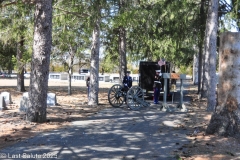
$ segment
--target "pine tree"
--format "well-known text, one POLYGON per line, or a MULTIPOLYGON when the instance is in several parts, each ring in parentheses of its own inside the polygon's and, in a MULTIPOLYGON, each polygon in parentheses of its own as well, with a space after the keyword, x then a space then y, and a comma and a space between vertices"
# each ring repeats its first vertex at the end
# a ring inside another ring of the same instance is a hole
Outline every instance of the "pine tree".
POLYGON ((52 41, 52 0, 40 0, 36 2, 35 6, 34 21, 34 32, 33 51, 31 63, 31 69, 29 97, 30 102, 27 110, 26 119, 32 122, 46 122, 46 116, 48 86, 48 79, 49 71, 50 57, 52 41))

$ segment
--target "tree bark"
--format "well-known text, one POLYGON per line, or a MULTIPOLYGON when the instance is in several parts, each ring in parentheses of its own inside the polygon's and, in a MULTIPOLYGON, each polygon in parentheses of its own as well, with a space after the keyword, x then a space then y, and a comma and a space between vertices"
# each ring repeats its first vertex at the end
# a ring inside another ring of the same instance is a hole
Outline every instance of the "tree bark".
POLYGON ((194 85, 198 84, 198 66, 199 58, 197 54, 194 54, 193 70, 193 83, 194 85))
POLYGON ((204 36, 206 25, 205 26, 206 19, 204 5, 205 7, 205 0, 201 0, 200 15, 200 25, 199 23, 200 29, 199 27, 200 36, 198 44, 199 54, 198 59, 199 57, 199 60, 198 65, 199 63, 198 70, 198 93, 200 96, 201 99, 202 80, 203 68, 203 48, 204 36))
POLYGON ((210 23, 207 23, 208 33, 211 36, 206 36, 208 37, 207 44, 207 51, 209 55, 209 59, 208 61, 209 65, 208 72, 208 76, 207 76, 209 84, 208 86, 207 105, 207 110, 210 111, 214 111, 216 106, 216 87, 217 83, 216 72, 216 61, 217 53, 216 55, 217 49, 217 39, 218 21, 218 15, 219 1, 217 0, 211 0, 211 2, 210 6, 208 10, 208 16, 211 18, 207 18, 210 20, 210 23))
POLYGON ((40 0, 36 1, 34 18, 34 34, 33 51, 31 65, 30 87, 29 96, 30 103, 29 104, 26 117, 27 120, 33 122, 45 122, 46 120, 47 97, 48 89, 48 79, 49 71, 50 57, 52 41, 52 0, 40 0))
POLYGON ((207 71, 208 65, 207 61, 206 61, 208 57, 207 58, 205 48, 202 56, 202 69, 201 84, 202 82, 201 87, 201 98, 206 98, 207 96, 207 92, 208 84, 207 77, 208 73, 207 75, 208 69, 207 71))
POLYGON ((219 55, 220 53, 219 62, 219 67, 220 71, 219 72, 218 97, 218 106, 216 107, 216 111, 212 116, 210 123, 207 128, 206 133, 211 134, 217 133, 217 134, 225 136, 231 136, 240 132, 238 127, 239 123, 240 111, 240 80, 239 82, 240 76, 240 68, 239 70, 240 62, 240 33, 225 32, 221 35, 220 40, 220 44, 219 55))
POLYGON ((68 82, 69 80, 68 87, 68 95, 71 95, 72 94, 71 89, 72 75, 72 68, 69 68, 68 75, 68 82))
POLYGON ((98 105, 98 101, 99 83, 98 79, 99 75, 99 58, 100 40, 100 19, 99 19, 95 22, 95 26, 92 35, 93 36, 92 39, 91 57, 90 75, 90 83, 88 105, 98 105))
POLYGON ((205 68, 203 78, 204 78, 203 89, 203 94, 204 98, 206 95, 207 99, 207 111, 214 111, 214 110, 216 106, 216 65, 217 39, 218 19, 218 8, 219 4, 218 0, 210 0, 208 11, 208 15, 206 25, 206 32, 205 37, 206 35, 205 42, 205 68))
POLYGON ((76 51, 75 52, 71 46, 69 46, 69 53, 70 59, 68 61, 68 73, 69 79, 68 77, 69 82, 68 87, 68 95, 71 95, 72 93, 71 88, 72 76, 74 63, 74 59, 76 51))
MULTIPOLYGON (((119 31, 119 40, 118 44, 119 43, 118 47, 119 51, 119 83, 122 84, 122 81, 125 74, 127 70, 127 66, 126 53, 126 31, 124 27, 123 26, 119 26, 118 33, 119 31)), ((119 13, 122 14, 124 13, 126 5, 126 1, 124 0, 119 0, 119 13)))
POLYGON ((126 53, 126 34, 125 27, 124 29, 121 25, 119 28, 119 53, 120 61, 120 65, 119 76, 120 74, 119 81, 120 79, 119 83, 121 84, 124 76, 127 70, 127 66, 126 53))
MULTIPOLYGON (((199 53, 198 60, 199 58, 198 67, 198 94, 201 95, 201 90, 202 86, 201 88, 202 84, 201 86, 202 82, 201 84, 202 80, 202 76, 203 72, 202 74, 203 66, 203 62, 202 64, 203 60, 203 54, 202 50, 203 52, 202 45, 204 43, 200 42, 199 47, 199 53)), ((201 39, 200 41, 202 41, 201 39)))
POLYGON ((17 76, 17 91, 21 92, 25 92, 26 90, 25 91, 24 78, 24 65, 22 61, 23 52, 24 42, 24 38, 22 35, 21 38, 17 45, 17 57, 16 55, 17 61, 17 65, 18 69, 17 76))

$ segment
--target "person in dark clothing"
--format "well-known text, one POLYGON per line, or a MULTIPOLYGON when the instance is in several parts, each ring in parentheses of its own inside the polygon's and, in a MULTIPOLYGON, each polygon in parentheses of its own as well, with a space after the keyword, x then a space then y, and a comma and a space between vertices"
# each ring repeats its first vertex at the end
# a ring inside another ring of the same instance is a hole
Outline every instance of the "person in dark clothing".
POLYGON ((123 82, 122 82, 124 86, 124 88, 127 88, 127 90, 132 87, 132 77, 130 75, 130 71, 127 71, 126 74, 123 79, 123 82))
MULTIPOLYGON (((123 88, 126 93, 129 89, 130 88, 132 87, 132 77, 130 75, 130 71, 127 71, 125 76, 124 77, 122 82, 123 84, 123 88)), ((124 99, 125 103, 126 101, 126 96, 124 99)))
POLYGON ((156 70, 156 73, 154 79, 154 83, 153 87, 154 91, 154 104, 158 104, 159 102, 158 103, 160 92, 162 90, 162 86, 161 81, 160 83, 161 78, 160 74, 161 70, 156 70))

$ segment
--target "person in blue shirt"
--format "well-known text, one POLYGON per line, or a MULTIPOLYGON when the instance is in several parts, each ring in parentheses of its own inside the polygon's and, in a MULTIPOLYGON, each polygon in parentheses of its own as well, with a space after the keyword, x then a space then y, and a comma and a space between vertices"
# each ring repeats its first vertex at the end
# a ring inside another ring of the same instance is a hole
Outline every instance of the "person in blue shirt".
MULTIPOLYGON (((126 93, 132 86, 132 77, 130 75, 130 71, 127 71, 124 77, 122 82, 123 84, 123 88, 126 93)), ((124 99, 125 103, 126 101, 126 96, 124 99)))

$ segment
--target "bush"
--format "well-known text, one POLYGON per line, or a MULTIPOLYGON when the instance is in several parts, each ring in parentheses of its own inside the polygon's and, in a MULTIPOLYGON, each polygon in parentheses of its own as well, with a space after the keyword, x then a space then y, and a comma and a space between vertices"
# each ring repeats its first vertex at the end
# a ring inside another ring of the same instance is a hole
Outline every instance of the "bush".
POLYGON ((192 75, 192 71, 193 73, 192 68, 193 67, 184 66, 180 66, 180 69, 179 70, 181 74, 192 75))
POLYGON ((65 69, 63 65, 50 65, 50 72, 65 72, 65 69))

